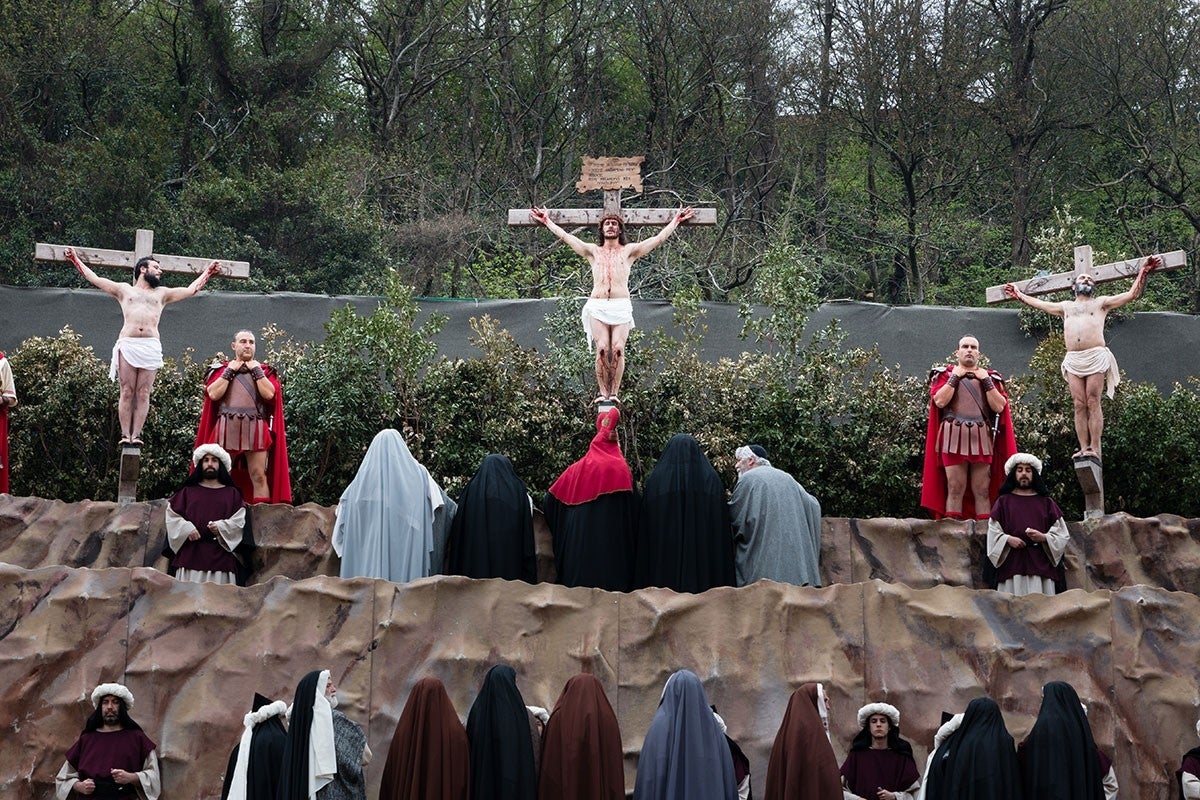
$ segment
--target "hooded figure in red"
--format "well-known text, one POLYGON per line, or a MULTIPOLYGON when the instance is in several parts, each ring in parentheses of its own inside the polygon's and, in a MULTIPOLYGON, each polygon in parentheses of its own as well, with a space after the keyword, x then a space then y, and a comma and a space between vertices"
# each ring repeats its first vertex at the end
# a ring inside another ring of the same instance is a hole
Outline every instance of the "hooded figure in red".
POLYGON ((631 472, 622 454, 618 440, 619 409, 614 407, 596 418, 597 431, 584 457, 568 467, 550 488, 544 500, 545 517, 551 532, 559 582, 568 586, 584 586, 615 591, 629 591, 632 583, 638 519, 638 499, 634 491, 631 472))
POLYGON ((232 346, 236 356, 235 360, 213 363, 206 380, 203 408, 194 447, 215 442, 225 449, 233 459, 232 477, 248 503, 292 503, 282 390, 276 371, 269 365, 255 360, 255 339, 251 330, 238 331, 232 346), (256 469, 264 472, 256 476, 256 469))
POLYGON ((997 372, 979 367, 979 345, 974 336, 963 336, 956 351, 957 363, 934 369, 931 373, 930 401, 921 497, 921 506, 929 510, 934 518, 985 519, 1005 479, 1004 463, 1017 449, 1003 376, 997 372))

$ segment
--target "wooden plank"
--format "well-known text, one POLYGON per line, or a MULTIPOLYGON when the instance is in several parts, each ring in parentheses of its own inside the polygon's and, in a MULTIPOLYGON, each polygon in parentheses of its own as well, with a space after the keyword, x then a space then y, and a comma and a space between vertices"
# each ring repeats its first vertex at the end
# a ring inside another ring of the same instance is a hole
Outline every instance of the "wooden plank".
MULTIPOLYGON (((84 247, 74 247, 75 251, 83 261, 94 268, 132 269, 137 260, 134 252, 84 247)), ((155 255, 151 256, 158 261, 165 272, 198 274, 204 271, 214 259, 197 258, 171 255, 155 255)), ((67 245, 36 243, 34 256, 35 260, 47 262, 66 262, 64 251, 67 245)), ((250 266, 249 262, 220 259, 222 278, 248 279, 250 266)))
MULTIPOLYGON (((660 226, 668 224, 677 212, 677 209, 647 209, 623 208, 621 213, 627 227, 660 226)), ((564 227, 593 226, 599 223, 604 214, 603 209, 548 209, 547 212, 551 220, 564 227)), ((508 209, 508 225, 515 227, 534 227, 540 225, 530 217, 528 209, 508 209)), ((715 225, 717 221, 716 208, 696 208, 694 217, 682 225, 715 225)))
POLYGON ((642 192, 641 165, 645 161, 645 156, 627 157, 597 157, 583 156, 582 161, 581 178, 575 185, 580 194, 593 190, 616 190, 628 188, 638 192, 642 192))
MULTIPOLYGON (((1070 272, 1038 277, 1012 283, 1021 291, 1032 296, 1043 295, 1058 291, 1069 290, 1074 281, 1075 273, 1070 272)), ((1134 277, 1144 262, 1143 257, 1097 266, 1092 273, 1097 284, 1134 277)), ((1186 252, 1181 249, 1158 255, 1163 263, 1154 269, 1154 273, 1176 269, 1186 266, 1186 252)), ((1012 300, 1003 293, 1003 285, 986 288, 986 303, 993 304, 1012 300)))

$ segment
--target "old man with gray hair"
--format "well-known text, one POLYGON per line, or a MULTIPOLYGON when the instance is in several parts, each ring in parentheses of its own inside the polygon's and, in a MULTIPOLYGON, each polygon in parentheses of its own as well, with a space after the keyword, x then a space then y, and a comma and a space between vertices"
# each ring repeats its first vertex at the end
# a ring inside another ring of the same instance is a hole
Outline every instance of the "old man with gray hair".
POLYGON ((821 512, 819 501, 806 491, 790 474, 773 466, 759 445, 746 445, 735 450, 736 466, 739 477, 729 502, 736 550, 735 558, 737 586, 743 586, 765 579, 798 585, 821 586, 819 567, 821 512))

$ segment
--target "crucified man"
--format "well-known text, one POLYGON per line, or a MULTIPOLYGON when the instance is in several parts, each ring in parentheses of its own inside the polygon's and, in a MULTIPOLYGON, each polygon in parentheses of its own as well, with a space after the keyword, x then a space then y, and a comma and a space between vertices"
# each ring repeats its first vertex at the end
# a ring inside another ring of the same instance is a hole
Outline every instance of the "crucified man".
POLYGON ((1105 345, 1104 325, 1108 312, 1142 296, 1148 275, 1162 262, 1158 257, 1150 257, 1143 263, 1129 291, 1109 296, 1094 297, 1096 283, 1092 275, 1080 272, 1072 286, 1074 300, 1050 302, 1025 294, 1010 283, 1003 286, 1006 295, 1032 307, 1063 318, 1064 338, 1067 352, 1062 365, 1062 373, 1068 384, 1074 405, 1074 425, 1080 448, 1072 457, 1101 459, 1101 439, 1104 423, 1101 401, 1101 392, 1107 381, 1107 394, 1111 399, 1120 380, 1116 358, 1105 345))
POLYGON ((624 349, 629 332, 634 324, 628 283, 632 262, 650 252, 668 238, 680 224, 694 216, 692 207, 681 208, 670 222, 655 235, 639 242, 627 243, 623 220, 617 215, 605 215, 597 226, 601 244, 587 243, 563 229, 549 218, 546 209, 534 207, 529 210, 533 220, 543 225, 591 265, 593 280, 592 292, 582 311, 582 321, 590 349, 594 340, 596 348, 596 362, 595 371, 600 393, 595 402, 610 401, 619 402, 618 394, 625 366, 624 349))
POLYGON ((160 285, 162 270, 157 260, 147 256, 141 259, 134 266, 134 279, 132 284, 119 283, 99 276, 81 260, 72 248, 68 247, 63 254, 88 282, 115 298, 121 305, 124 322, 113 351, 109 378, 119 380, 120 390, 118 416, 122 432, 121 444, 142 445, 141 433, 149 408, 149 400, 156 373, 163 363, 158 327, 164 305, 196 295, 210 278, 220 272, 220 261, 215 261, 188 286, 183 288, 167 288, 160 285))

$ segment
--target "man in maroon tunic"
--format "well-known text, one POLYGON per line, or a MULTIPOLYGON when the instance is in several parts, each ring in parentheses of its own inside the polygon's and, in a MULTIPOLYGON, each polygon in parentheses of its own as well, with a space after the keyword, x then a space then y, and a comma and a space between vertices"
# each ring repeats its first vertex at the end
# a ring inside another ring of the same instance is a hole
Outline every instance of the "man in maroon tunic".
POLYGON ((250 555, 254 545, 249 526, 249 518, 243 497, 230 475, 231 458, 227 452, 215 443, 197 447, 193 454, 193 470, 177 493, 171 497, 166 513, 166 548, 163 553, 170 559, 169 573, 180 580, 244 585, 250 570, 250 555))
POLYGON ((1028 453, 1016 453, 1005 462, 1005 472, 1007 477, 991 510, 987 533, 987 553, 996 570, 992 588, 1017 595, 1036 594, 1053 595, 1065 589, 1065 575, 1061 560, 1070 537, 1061 509, 1048 495, 1048 488, 1041 475, 1042 465, 1040 460, 1028 453))
POLYGON ((96 687, 92 694, 94 712, 88 719, 82 733, 66 754, 66 761, 56 777, 56 800, 66 800, 73 794, 102 798, 138 798, 142 800, 157 800, 162 789, 155 744, 129 716, 128 711, 134 704, 133 694, 122 684, 106 683, 96 687))
POLYGON ((900 711, 894 706, 882 702, 867 704, 858 711, 857 718, 862 729, 852 742, 851 749, 840 770, 846 798, 853 796, 865 800, 911 800, 919 788, 920 781, 911 745, 899 736, 900 711))
POLYGON ((223 447, 238 464, 229 468, 238 486, 250 503, 292 503, 283 408, 283 393, 277 374, 271 366, 255 360, 256 343, 253 331, 239 330, 231 346, 236 357, 231 361, 214 363, 207 377, 204 402, 195 445, 214 443, 223 447))

